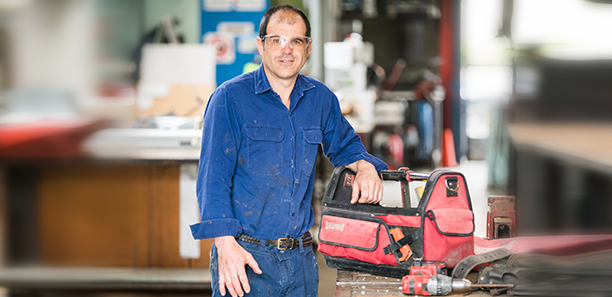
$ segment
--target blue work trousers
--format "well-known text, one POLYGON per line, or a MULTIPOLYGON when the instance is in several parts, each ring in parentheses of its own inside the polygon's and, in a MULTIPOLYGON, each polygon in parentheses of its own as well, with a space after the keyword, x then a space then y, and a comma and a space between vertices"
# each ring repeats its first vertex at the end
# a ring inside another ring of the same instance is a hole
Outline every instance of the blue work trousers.
MULTIPOLYGON (((317 259, 311 246, 303 247, 300 241, 300 247, 293 249, 279 250, 275 247, 265 245, 263 239, 259 245, 248 243, 241 241, 236 241, 254 257, 263 273, 259 274, 254 273, 250 266, 246 265, 246 271, 251 290, 249 294, 245 294, 245 296, 275 296, 280 297, 287 296, 298 297, 303 296, 316 297, 318 293, 318 286, 319 280, 317 259)), ((212 278, 212 285, 213 297, 221 296, 219 289, 218 260, 217 249, 213 242, 211 251, 210 270, 212 278)), ((226 297, 231 296, 226 288, 226 297)))

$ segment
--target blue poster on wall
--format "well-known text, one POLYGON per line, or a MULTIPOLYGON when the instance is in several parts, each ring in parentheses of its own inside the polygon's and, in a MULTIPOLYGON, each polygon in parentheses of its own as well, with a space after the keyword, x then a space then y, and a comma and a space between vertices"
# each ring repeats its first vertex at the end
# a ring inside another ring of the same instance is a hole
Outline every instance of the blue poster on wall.
POLYGON ((217 50, 217 70, 216 79, 218 85, 242 73, 248 63, 252 63, 256 59, 257 51, 257 44, 256 39, 258 35, 259 25, 261 18, 269 6, 269 0, 201 0, 201 15, 202 31, 201 42, 211 44, 215 46, 217 50))

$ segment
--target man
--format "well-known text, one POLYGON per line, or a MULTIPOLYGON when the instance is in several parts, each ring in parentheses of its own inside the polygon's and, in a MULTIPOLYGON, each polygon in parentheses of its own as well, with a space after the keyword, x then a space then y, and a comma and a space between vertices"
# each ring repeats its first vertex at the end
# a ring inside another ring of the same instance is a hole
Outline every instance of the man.
POLYGON ((202 221, 191 226, 194 238, 214 238, 210 269, 212 277, 213 296, 223 295, 242 296, 246 293, 255 296, 317 296, 318 278, 317 260, 312 249, 312 239, 308 230, 313 226, 314 216, 310 205, 313 188, 315 163, 319 145, 334 166, 346 165, 357 173, 353 188, 352 203, 378 203, 382 198, 382 186, 377 171, 387 168, 383 162, 367 153, 359 138, 342 115, 337 98, 321 83, 299 73, 311 51, 310 23, 302 11, 291 6, 284 5, 271 8, 263 16, 257 41, 262 64, 259 69, 239 76, 221 85, 211 96, 204 118, 202 147, 198 173, 197 192, 202 221))

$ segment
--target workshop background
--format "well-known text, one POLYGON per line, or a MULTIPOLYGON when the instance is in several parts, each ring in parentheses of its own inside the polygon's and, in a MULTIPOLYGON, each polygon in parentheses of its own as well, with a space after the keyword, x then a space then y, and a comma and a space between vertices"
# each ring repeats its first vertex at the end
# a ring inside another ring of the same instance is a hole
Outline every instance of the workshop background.
MULTIPOLYGON (((405 166, 424 174, 443 167, 465 173, 474 205, 476 236, 486 237, 488 197, 496 194, 515 199, 516 221, 509 225, 517 235, 608 234, 612 231, 612 38, 612 0, 329 0, 0 0, 0 296, 131 296, 209 294, 208 254, 212 240, 193 241, 188 225, 199 221, 194 186, 201 140, 202 115, 211 92, 224 81, 258 67, 260 61, 255 42, 262 14, 273 5, 290 4, 305 10, 312 24, 313 50, 302 72, 324 82, 339 98, 343 113, 355 128, 369 151, 384 160, 392 170, 405 166), (76 272, 87 285, 67 281, 76 272)), ((333 168, 324 157, 318 161, 313 207, 319 217, 321 199, 333 168)), ((336 272, 321 262, 320 296, 334 296, 336 272)), ((399 205, 398 183, 385 182, 384 206, 399 205)))

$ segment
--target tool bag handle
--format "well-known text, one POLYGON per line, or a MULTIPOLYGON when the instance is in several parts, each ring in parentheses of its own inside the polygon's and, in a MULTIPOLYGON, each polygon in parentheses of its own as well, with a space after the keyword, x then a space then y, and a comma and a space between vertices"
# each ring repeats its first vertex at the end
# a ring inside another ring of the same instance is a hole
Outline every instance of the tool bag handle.
POLYGON ((381 170, 379 174, 382 180, 398 181, 401 183, 402 201, 404 208, 410 207, 410 195, 408 183, 412 181, 427 181, 430 176, 430 174, 416 173, 406 167, 402 167, 397 170, 381 170))
POLYGON ((398 170, 380 170, 380 177, 382 180, 399 181, 425 181, 429 178, 430 174, 418 173, 414 172, 408 168, 401 168, 398 170))

